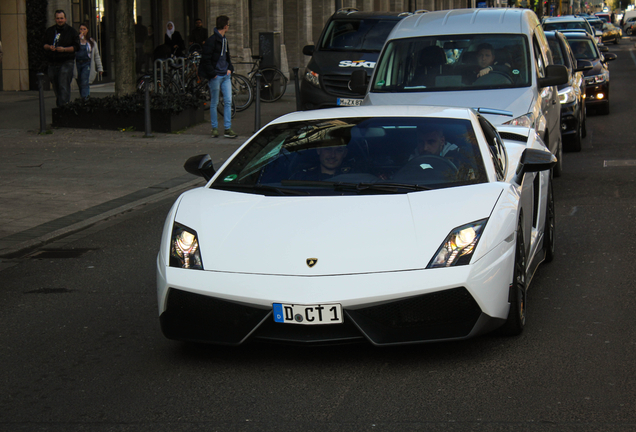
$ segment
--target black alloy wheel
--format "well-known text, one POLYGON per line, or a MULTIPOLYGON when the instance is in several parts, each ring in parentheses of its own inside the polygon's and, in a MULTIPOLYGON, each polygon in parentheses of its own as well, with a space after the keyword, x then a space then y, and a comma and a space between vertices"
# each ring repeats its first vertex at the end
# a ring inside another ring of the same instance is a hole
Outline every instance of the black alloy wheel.
POLYGON ((526 319, 526 259, 525 245, 522 226, 522 218, 520 218, 517 229, 516 238, 515 258, 513 272, 513 279, 510 288, 509 297, 510 307, 508 316, 506 321, 500 329, 501 334, 508 336, 516 336, 521 334, 524 330, 526 319))

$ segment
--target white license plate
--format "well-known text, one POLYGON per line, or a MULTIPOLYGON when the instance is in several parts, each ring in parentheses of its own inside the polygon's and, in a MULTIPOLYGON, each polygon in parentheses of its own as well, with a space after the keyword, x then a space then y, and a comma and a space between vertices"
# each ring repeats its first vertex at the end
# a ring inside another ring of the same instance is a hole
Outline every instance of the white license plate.
POLYGON ((340 106, 361 106, 362 100, 362 99, 341 98, 337 98, 337 105, 340 106))
POLYGON ((284 323, 289 323, 306 325, 333 324, 343 323, 342 305, 338 304, 306 305, 299 305, 274 303, 273 308, 274 318, 275 322, 284 323))

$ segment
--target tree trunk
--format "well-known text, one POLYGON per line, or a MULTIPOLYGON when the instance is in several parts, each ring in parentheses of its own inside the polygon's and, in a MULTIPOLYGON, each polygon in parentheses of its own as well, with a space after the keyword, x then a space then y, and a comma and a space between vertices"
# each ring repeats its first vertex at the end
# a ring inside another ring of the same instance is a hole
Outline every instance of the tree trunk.
POLYGON ((135 74, 135 66, 134 23, 133 19, 134 11, 133 6, 134 0, 115 0, 116 6, 116 15, 115 56, 114 60, 115 66, 115 94, 120 95, 134 93, 136 85, 135 74))

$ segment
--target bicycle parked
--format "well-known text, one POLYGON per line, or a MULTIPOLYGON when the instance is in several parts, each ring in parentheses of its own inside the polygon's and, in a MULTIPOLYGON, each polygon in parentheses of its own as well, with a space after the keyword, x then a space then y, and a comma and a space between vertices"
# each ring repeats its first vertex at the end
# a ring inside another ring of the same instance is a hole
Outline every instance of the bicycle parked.
POLYGON ((275 67, 261 67, 262 56, 253 55, 254 62, 237 62, 234 64, 251 64, 252 68, 248 73, 247 77, 240 74, 233 74, 232 78, 233 96, 236 100, 236 111, 242 111, 248 108, 253 101, 254 95, 254 89, 256 89, 256 74, 261 73, 260 84, 260 100, 264 102, 274 102, 280 99, 285 93, 287 86, 287 79, 281 70, 275 67))
MULTIPOLYGON (((201 47, 197 44, 193 44, 189 50, 188 57, 184 58, 180 63, 174 63, 180 59, 171 55, 172 62, 167 62, 163 65, 164 69, 163 80, 159 74, 156 81, 156 90, 164 94, 187 94, 192 95, 203 101, 209 110, 210 96, 208 80, 200 77, 198 73, 198 67, 200 63, 201 56, 199 52, 201 47)), ((141 92, 145 91, 146 81, 143 76, 137 81, 137 90, 141 92)), ((217 111, 223 115, 223 100, 221 95, 217 107, 217 111)), ((154 77, 150 77, 149 83, 151 92, 155 91, 155 81, 154 77)), ((234 101, 232 101, 232 117, 235 117, 236 109, 234 101)))

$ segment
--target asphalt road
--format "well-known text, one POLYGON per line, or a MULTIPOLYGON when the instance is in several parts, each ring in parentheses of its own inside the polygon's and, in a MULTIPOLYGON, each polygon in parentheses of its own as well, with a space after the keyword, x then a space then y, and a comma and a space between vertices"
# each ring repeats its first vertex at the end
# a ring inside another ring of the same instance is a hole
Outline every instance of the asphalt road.
POLYGON ((588 133, 581 152, 564 154, 564 173, 554 184, 557 214, 557 254, 553 263, 541 266, 536 274, 528 297, 528 325, 522 337, 510 338, 488 335, 467 341, 379 349, 368 345, 312 347, 255 344, 237 348, 193 346, 166 340, 159 330, 154 281, 155 260, 161 228, 172 200, 148 205, 111 219, 46 248, 72 250, 78 256, 38 253, 0 272, 0 362, 2 369, 0 400, 0 430, 15 431, 300 431, 632 431, 636 430, 636 310, 634 220, 636 216, 636 161, 633 78, 636 68, 633 43, 626 38, 621 45, 609 47, 620 58, 611 64, 611 115, 588 117, 588 133))

